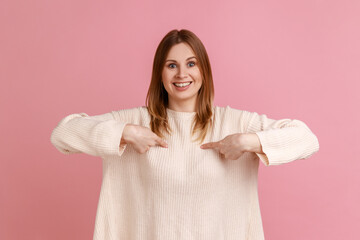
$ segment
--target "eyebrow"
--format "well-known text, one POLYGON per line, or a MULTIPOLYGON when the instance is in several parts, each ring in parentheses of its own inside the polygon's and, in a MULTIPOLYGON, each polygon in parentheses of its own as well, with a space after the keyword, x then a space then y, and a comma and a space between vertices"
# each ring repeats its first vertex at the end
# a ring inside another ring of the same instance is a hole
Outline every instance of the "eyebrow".
MULTIPOLYGON (((170 61, 177 62, 177 61, 170 59, 169 59, 164 62, 170 61)), ((187 60, 188 60, 192 58, 193 58, 197 59, 195 58, 197 57, 193 56, 186 59, 187 60)))

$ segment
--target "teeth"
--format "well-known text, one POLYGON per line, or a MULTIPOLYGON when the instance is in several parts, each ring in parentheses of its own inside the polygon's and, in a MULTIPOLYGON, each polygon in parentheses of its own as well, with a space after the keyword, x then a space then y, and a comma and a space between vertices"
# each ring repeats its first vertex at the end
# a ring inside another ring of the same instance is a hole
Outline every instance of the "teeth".
POLYGON ((186 83, 175 83, 173 84, 179 87, 184 87, 190 85, 190 82, 186 83))

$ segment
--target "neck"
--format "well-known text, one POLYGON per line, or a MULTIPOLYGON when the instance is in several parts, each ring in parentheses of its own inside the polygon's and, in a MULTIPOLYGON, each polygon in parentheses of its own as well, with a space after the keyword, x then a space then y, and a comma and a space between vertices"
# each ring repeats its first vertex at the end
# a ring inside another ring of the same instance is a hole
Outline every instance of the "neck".
POLYGON ((168 108, 175 111, 184 112, 196 112, 196 102, 194 101, 187 101, 177 102, 169 101, 169 105, 168 108))

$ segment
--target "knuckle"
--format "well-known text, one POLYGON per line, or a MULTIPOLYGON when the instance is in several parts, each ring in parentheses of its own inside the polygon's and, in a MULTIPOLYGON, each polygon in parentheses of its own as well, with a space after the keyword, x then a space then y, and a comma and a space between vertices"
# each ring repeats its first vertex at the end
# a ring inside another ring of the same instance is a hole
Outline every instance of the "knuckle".
POLYGON ((147 152, 150 148, 148 145, 146 148, 142 148, 140 151, 141 154, 142 152, 142 154, 147 152))

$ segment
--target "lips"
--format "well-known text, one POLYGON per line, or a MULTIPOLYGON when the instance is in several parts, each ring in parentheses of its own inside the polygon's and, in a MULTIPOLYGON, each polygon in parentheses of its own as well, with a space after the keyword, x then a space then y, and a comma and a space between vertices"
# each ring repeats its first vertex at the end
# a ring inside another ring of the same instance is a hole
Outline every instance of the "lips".
POLYGON ((192 82, 190 81, 186 82, 177 82, 172 84, 177 88, 184 88, 184 89, 190 86, 192 82))

